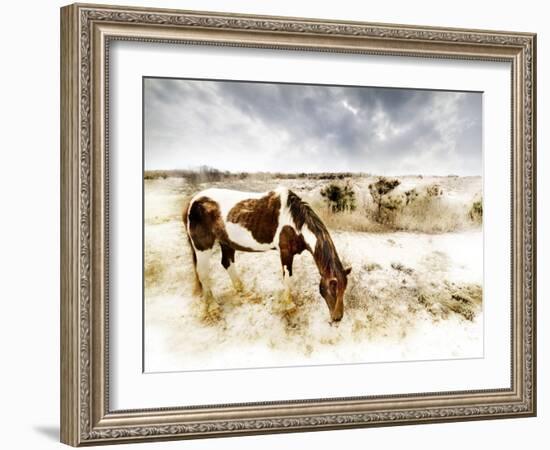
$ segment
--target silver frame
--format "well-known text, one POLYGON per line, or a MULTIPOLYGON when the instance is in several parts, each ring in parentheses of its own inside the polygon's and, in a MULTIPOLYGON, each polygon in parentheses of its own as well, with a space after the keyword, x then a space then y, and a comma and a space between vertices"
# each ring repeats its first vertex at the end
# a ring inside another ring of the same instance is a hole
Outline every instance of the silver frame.
POLYGON ((74 446, 169 439, 191 438, 468 420, 534 416, 536 412, 536 195, 535 132, 536 34, 528 33, 443 28, 171 10, 75 4, 61 8, 61 417, 61 441, 74 446), (108 385, 108 213, 108 71, 109 45, 114 40, 129 40, 277 49, 478 60, 508 61, 512 68, 512 183, 510 187, 512 194, 512 332, 511 385, 509 389, 307 400, 244 404, 123 411, 113 411, 109 408, 108 385))

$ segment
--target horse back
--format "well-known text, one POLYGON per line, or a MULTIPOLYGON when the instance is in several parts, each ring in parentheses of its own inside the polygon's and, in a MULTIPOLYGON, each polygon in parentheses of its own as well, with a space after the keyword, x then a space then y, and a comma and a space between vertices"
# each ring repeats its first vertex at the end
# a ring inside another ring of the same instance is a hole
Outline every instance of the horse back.
POLYGON ((217 240, 238 250, 251 251, 264 251, 277 246, 276 241, 283 204, 282 200, 283 190, 279 189, 265 193, 256 193, 230 190, 226 189, 207 189, 196 194, 191 200, 186 217, 186 228, 197 250, 211 249, 217 240))

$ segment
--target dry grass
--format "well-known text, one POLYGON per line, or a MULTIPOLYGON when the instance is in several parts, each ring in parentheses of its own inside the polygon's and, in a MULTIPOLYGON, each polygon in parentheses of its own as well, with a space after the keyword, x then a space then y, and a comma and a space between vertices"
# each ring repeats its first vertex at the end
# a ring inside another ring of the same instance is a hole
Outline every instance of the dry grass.
POLYGON ((482 300, 482 289, 480 285, 470 284, 457 285, 453 283, 446 282, 438 289, 426 288, 419 293, 418 298, 418 302, 433 316, 437 319, 446 319, 452 313, 458 314, 467 320, 472 321, 481 310, 482 300))
POLYGON ((325 188, 323 183, 318 189, 310 189, 299 192, 316 211, 329 229, 376 233, 398 231, 408 231, 435 234, 465 230, 480 227, 482 223, 482 214, 480 196, 481 189, 480 178, 466 179, 455 177, 445 177, 434 183, 425 178, 417 178, 412 185, 410 179, 396 190, 391 191, 380 199, 373 198, 368 189, 370 179, 348 179, 336 182, 345 186, 352 185, 355 193, 354 210, 336 211, 317 193, 325 188))
POLYGON ((473 321, 482 310, 482 288, 479 284, 451 282, 444 278, 440 279, 428 278, 425 272, 418 273, 400 263, 393 263, 388 267, 382 267, 378 264, 364 266, 353 277, 346 296, 346 310, 348 315, 352 317, 353 326, 358 336, 365 335, 372 339, 379 335, 398 339, 412 331, 419 320, 427 313, 433 322, 437 322, 450 319, 454 315, 468 321, 473 321))
POLYGON ((461 205, 455 205, 447 202, 441 197, 420 196, 408 205, 399 210, 393 221, 393 228, 400 230, 416 231, 427 233, 441 233, 454 231, 468 228, 472 226, 472 222, 468 218, 468 212, 466 208, 461 205))
POLYGON ((425 196, 417 199, 410 204, 385 213, 384 219, 382 223, 376 219, 375 204, 359 205, 356 210, 352 211, 335 212, 326 207, 319 201, 310 202, 329 229, 348 231, 369 232, 375 233, 397 231, 412 231, 426 233, 443 233, 464 230, 481 225, 481 219, 479 215, 472 220, 467 205, 458 205, 447 202, 441 198, 432 198, 425 196))
POLYGON ((329 229, 345 231, 367 232, 378 233, 390 231, 390 227, 384 224, 381 224, 371 219, 367 211, 358 209, 354 211, 346 211, 335 213, 317 202, 317 205, 313 204, 312 206, 322 220, 329 229))

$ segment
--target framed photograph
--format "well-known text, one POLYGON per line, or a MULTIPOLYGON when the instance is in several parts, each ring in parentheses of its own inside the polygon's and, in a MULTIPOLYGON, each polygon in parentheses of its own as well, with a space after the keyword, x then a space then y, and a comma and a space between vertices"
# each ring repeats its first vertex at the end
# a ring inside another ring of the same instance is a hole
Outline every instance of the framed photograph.
POLYGON ((76 4, 61 8, 61 440, 69 446, 530 416, 536 415, 536 277, 535 146, 536 35, 529 33, 458 29, 76 4))

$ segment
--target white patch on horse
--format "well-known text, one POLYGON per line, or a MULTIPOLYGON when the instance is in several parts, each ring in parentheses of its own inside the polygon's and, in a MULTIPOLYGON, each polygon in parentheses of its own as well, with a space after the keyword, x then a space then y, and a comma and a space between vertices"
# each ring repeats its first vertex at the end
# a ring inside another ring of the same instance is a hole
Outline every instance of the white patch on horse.
POLYGON ((238 203, 241 201, 249 199, 259 199, 268 194, 264 192, 259 193, 253 192, 247 192, 216 188, 209 188, 199 193, 195 198, 205 196, 215 201, 219 206, 221 216, 225 222, 230 210, 238 203))
POLYGON ((230 264, 227 269, 226 269, 230 277, 235 290, 239 292, 243 290, 243 285, 237 272, 234 263, 230 263, 230 264))
POLYGON ((238 191, 226 189, 214 188, 209 188, 198 193, 192 200, 202 197, 207 197, 213 200, 218 204, 226 232, 231 242, 255 251, 266 251, 274 248, 277 244, 273 243, 258 243, 250 231, 238 223, 229 222, 227 219, 229 213, 236 204, 244 200, 253 199, 259 199, 266 196, 268 192, 252 192, 238 191))
POLYGON ((279 248, 279 237, 283 227, 286 226, 290 226, 296 231, 296 226, 293 220, 291 215, 290 210, 287 204, 288 198, 288 188, 283 187, 279 187, 274 190, 279 196, 281 206, 279 211, 278 224, 277 230, 276 230, 274 242, 278 250, 279 248))
POLYGON ((211 287, 210 268, 210 260, 213 252, 212 248, 204 251, 196 251, 197 264, 196 268, 203 288, 203 294, 206 299, 212 298, 213 296, 211 287))
POLYGON ((288 304, 292 302, 291 289, 291 277, 288 270, 286 266, 283 266, 283 283, 284 285, 282 299, 283 303, 288 304))
POLYGON ((234 243, 252 250, 259 251, 266 251, 272 249, 274 245, 273 243, 268 243, 264 244, 257 242, 254 238, 252 234, 249 230, 237 223, 230 222, 224 221, 225 227, 229 240, 234 243))
POLYGON ((315 247, 316 245, 317 239, 314 233, 310 230, 308 226, 304 224, 304 225, 301 230, 301 233, 306 243, 309 247, 312 252, 315 251, 315 247))

